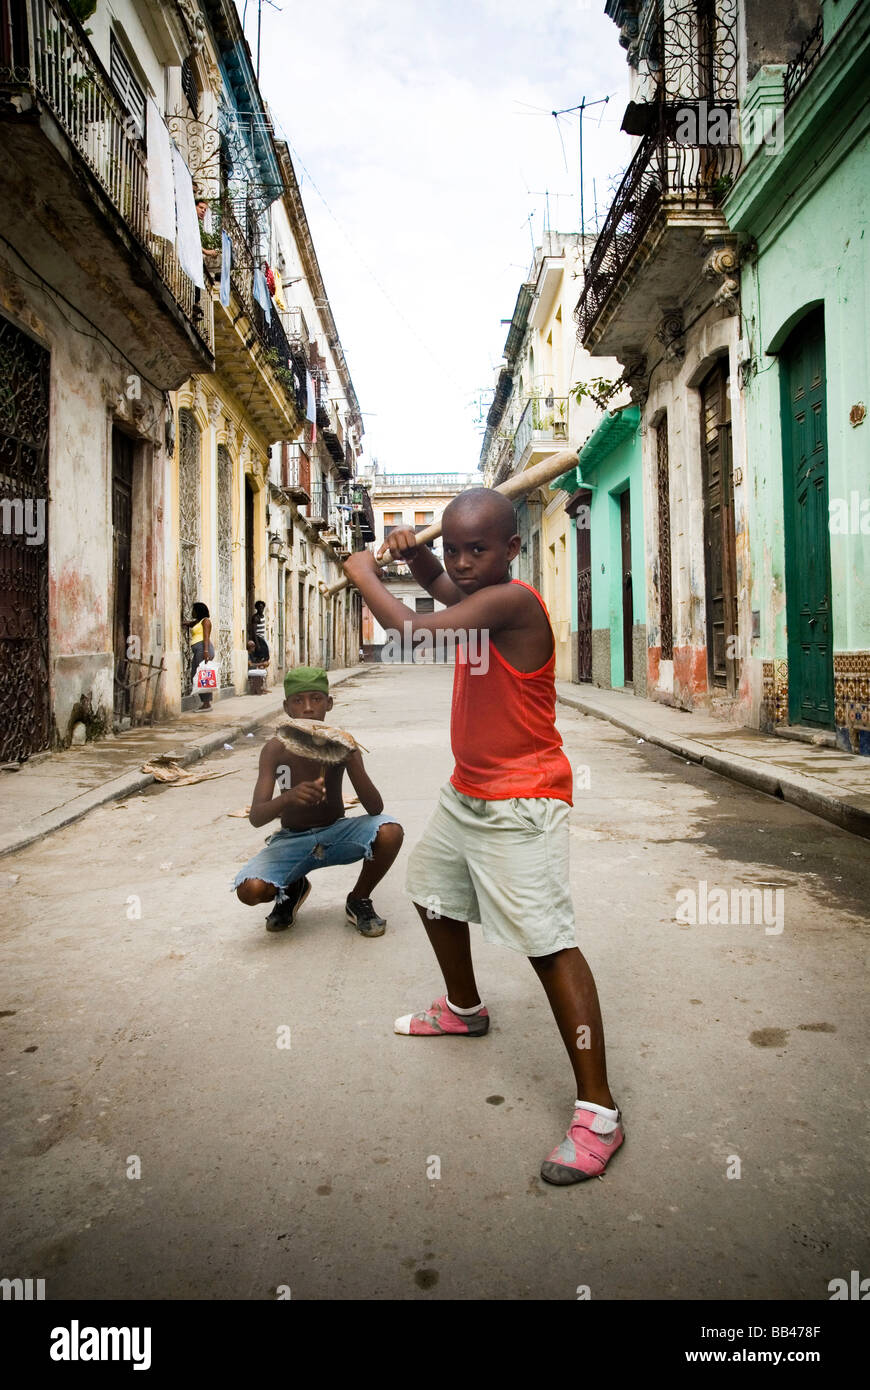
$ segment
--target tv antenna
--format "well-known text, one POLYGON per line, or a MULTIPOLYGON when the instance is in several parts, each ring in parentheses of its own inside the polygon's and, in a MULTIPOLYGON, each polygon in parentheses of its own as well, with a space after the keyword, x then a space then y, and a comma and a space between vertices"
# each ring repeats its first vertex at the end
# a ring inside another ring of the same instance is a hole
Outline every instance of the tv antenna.
POLYGON ((551 112, 558 126, 558 119, 562 115, 580 112, 579 151, 580 183, 581 261, 584 278, 586 269, 585 242, 585 211, 584 188, 583 149, 583 118, 587 110, 594 106, 607 104, 610 99, 609 95, 589 102, 584 95, 580 104, 573 107, 551 112))
MULTIPOLYGON (((262 15, 262 11, 264 0, 257 0, 257 34, 256 57, 256 79, 259 84, 260 72, 261 38, 262 15)), ((281 12, 281 7, 272 0, 265 0, 266 3, 279 12, 281 12)), ((248 0, 245 0, 243 10, 242 21, 243 33, 244 29, 248 0)))

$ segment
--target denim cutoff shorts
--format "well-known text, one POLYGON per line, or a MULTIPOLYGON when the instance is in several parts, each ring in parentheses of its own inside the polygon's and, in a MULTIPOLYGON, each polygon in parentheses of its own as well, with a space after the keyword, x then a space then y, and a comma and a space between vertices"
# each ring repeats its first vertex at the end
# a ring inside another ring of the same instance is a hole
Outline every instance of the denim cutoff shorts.
POLYGON ((397 823, 393 817, 384 814, 342 817, 329 826, 296 831, 283 828, 269 836, 264 847, 237 874, 231 890, 235 891, 246 879, 261 879, 274 885, 278 890, 275 902, 279 905, 287 896, 286 887, 315 870, 371 858, 373 841, 382 825, 397 823))

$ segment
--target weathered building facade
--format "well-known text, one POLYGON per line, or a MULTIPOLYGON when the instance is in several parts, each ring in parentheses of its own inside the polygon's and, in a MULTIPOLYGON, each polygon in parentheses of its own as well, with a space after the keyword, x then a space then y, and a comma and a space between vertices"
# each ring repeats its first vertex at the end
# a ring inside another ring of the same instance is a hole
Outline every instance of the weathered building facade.
MULTIPOLYGON (((200 73, 194 72, 195 108, 190 105, 190 86, 179 88, 171 130, 189 158, 202 208, 205 275, 214 305, 216 367, 213 376, 193 378, 177 396, 179 594, 167 598, 172 611, 187 619, 192 602, 204 600, 211 612, 222 694, 242 693, 247 683, 247 643, 256 603, 263 601, 272 681, 293 664, 346 665, 357 659, 360 625, 358 600, 341 596, 328 600, 323 591, 341 576, 340 559, 353 548, 351 503, 346 496, 361 451, 362 419, 316 257, 289 150, 275 138, 234 6, 227 0, 208 0, 200 73)), ((183 704, 194 704, 183 628, 179 628, 178 686, 183 704)))
POLYGON ((640 410, 646 533, 647 686, 650 696, 686 708, 711 710, 740 723, 757 722, 759 705, 758 612, 753 599, 752 508, 760 459, 749 453, 743 388, 746 348, 741 287, 744 248, 725 214, 729 195, 740 186, 741 166, 749 149, 774 172, 782 142, 782 111, 757 115, 740 107, 750 73, 769 61, 788 62, 812 27, 808 4, 741 5, 732 0, 609 0, 605 10, 618 25, 631 69, 631 99, 622 124, 637 146, 601 231, 577 308, 580 339, 592 353, 616 355, 640 410))
MULTIPOLYGON (((494 486, 563 450, 579 447, 595 427, 601 413, 594 396, 576 390, 596 377, 620 376, 619 363, 595 361, 575 344, 571 315, 576 297, 576 284, 594 250, 594 238, 573 233, 548 232, 537 250, 527 280, 520 286, 507 337, 481 450, 479 466, 486 486, 494 486)), ((547 604, 556 637, 556 675, 564 679, 591 679, 591 624, 588 577, 583 568, 583 537, 577 533, 577 512, 564 492, 541 487, 515 505, 522 549, 515 565, 515 577, 538 588, 547 604)), ((588 519, 588 510, 580 514, 580 530, 588 519)))
POLYGON ((742 173, 723 205, 731 227, 740 236, 744 328, 740 368, 753 487, 748 510, 752 557, 751 604, 757 638, 748 661, 753 722, 768 730, 800 726, 834 738, 843 750, 870 755, 870 425, 867 421, 870 287, 870 254, 865 233, 870 219, 870 12, 866 4, 828 0, 812 6, 776 6, 811 27, 789 63, 780 47, 769 42, 747 70, 743 106, 760 120, 782 119, 782 143, 775 159, 762 147, 744 141, 742 173))
POLYGON ((195 706, 188 635, 192 604, 204 601, 211 615, 221 696, 247 689, 248 643, 256 600, 265 602, 274 679, 298 659, 342 666, 357 658, 360 624, 358 599, 325 600, 324 589, 339 577, 341 554, 372 535, 352 488, 363 422, 334 322, 287 150, 275 140, 233 0, 76 0, 23 0, 4 8, 0 42, 0 122, 5 155, 0 170, 0 529, 3 760, 20 761, 41 750, 195 706))
POLYGON ((147 86, 157 122, 165 119, 165 71, 185 63, 196 35, 188 7, 122 4, 93 15, 87 34, 63 0, 26 0, 5 8, 0 54, 0 354, 4 406, 0 437, 3 515, 0 637, 4 760, 19 760, 69 738, 78 723, 93 737, 129 711, 131 699, 158 684, 140 664, 165 650, 166 537, 171 509, 171 429, 167 396, 193 372, 210 371, 214 361, 211 305, 181 262, 176 242, 154 231, 155 197, 144 142, 147 86))

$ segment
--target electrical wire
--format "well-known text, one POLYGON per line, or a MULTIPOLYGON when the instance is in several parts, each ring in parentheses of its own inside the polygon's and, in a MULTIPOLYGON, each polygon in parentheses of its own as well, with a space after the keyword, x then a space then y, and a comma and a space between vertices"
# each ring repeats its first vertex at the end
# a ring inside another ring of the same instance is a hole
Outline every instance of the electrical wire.
MULTIPOLYGON (((74 331, 87 338, 108 343, 133 369, 136 375, 155 391, 160 394, 165 394, 165 389, 152 382, 118 345, 93 321, 58 289, 42 276, 40 272, 28 262, 12 242, 0 233, 0 239, 13 253, 37 278, 48 291, 66 304, 87 323, 96 330, 94 334, 85 333, 60 310, 62 316, 74 331)), ((39 290, 40 286, 22 276, 14 267, 9 267, 19 280, 39 290)))
POLYGON ((395 302, 375 272, 360 251, 344 224, 334 211, 316 183, 303 161, 298 151, 285 133, 285 139, 297 164, 302 170, 325 208, 354 252, 357 258, 383 296, 397 316, 454 388, 461 391, 465 390, 427 344, 420 336, 414 326, 395 302))

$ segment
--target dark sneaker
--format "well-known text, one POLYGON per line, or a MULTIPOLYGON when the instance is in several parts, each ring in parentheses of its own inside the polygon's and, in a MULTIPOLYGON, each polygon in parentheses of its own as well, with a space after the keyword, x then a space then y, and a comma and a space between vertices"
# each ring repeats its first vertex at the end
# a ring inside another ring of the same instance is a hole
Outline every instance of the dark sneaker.
POLYGON ((386 919, 381 918, 376 912, 371 899, 362 899, 354 898, 349 895, 346 902, 346 919, 365 937, 378 937, 384 934, 386 923, 386 919))
POLYGON ((286 930, 294 924, 298 912, 311 890, 311 885, 307 877, 303 878, 287 886, 288 895, 280 905, 276 905, 266 920, 266 929, 271 932, 286 930))

